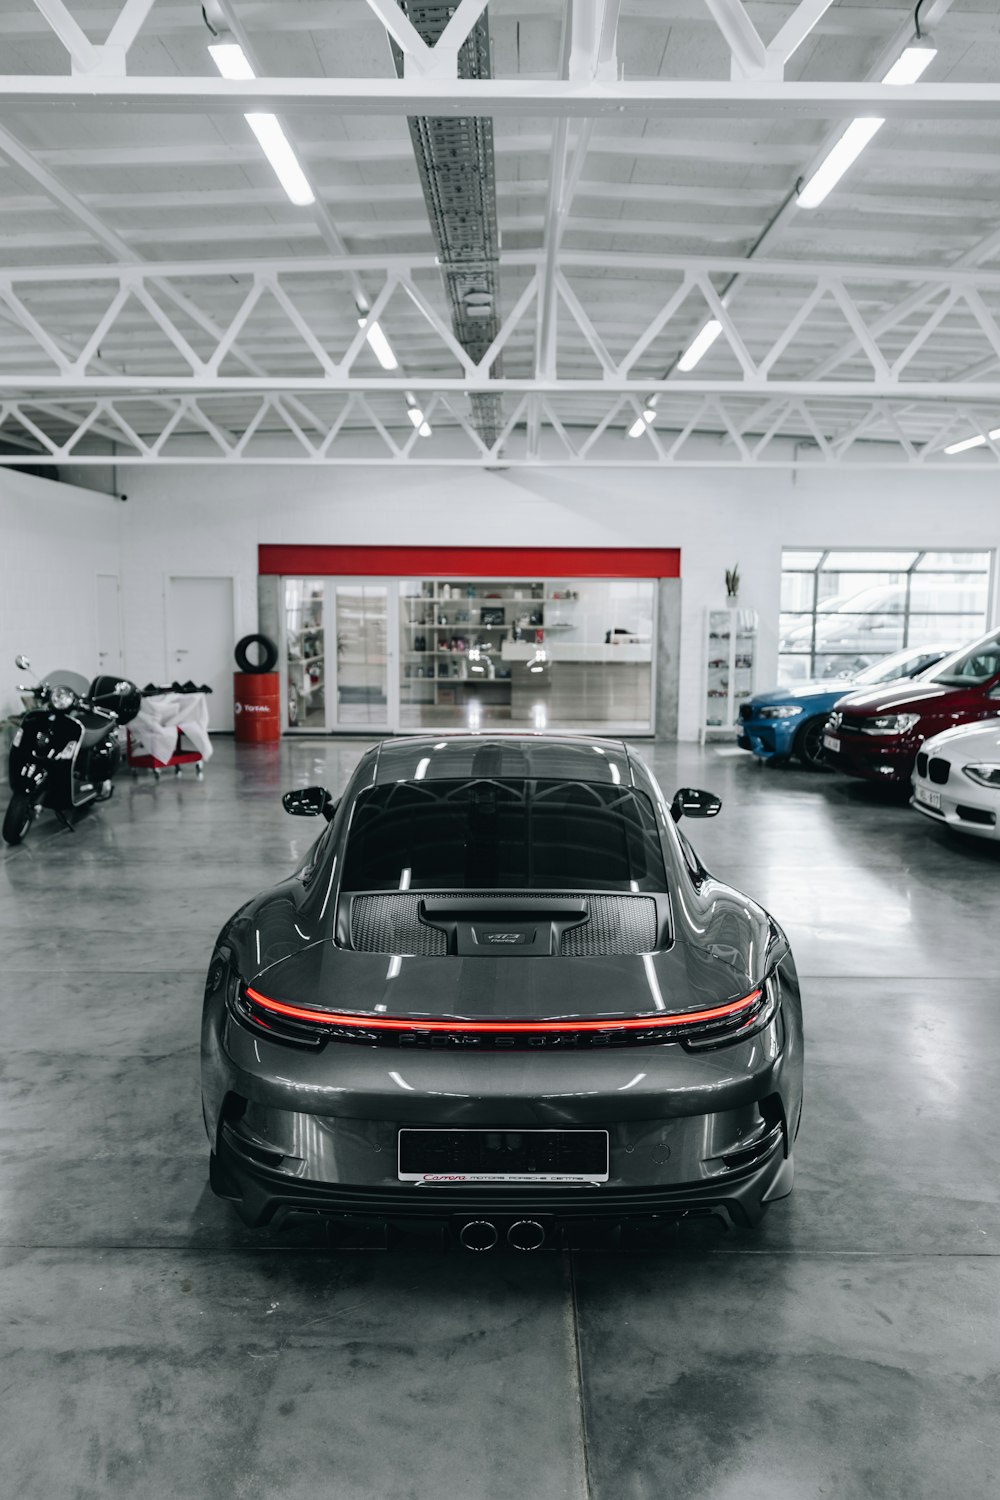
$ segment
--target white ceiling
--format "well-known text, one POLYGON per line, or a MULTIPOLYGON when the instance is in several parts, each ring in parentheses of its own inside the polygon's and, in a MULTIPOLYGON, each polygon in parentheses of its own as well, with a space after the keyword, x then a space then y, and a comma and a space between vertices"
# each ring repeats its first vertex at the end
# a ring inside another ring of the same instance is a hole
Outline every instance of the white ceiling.
MULTIPOLYGON (((584 133, 589 143, 561 224, 559 266, 613 368, 627 355, 690 267, 700 268, 721 293, 740 262, 801 264, 801 276, 755 274, 739 281, 727 306, 734 327, 756 366, 831 265, 865 325, 889 324, 875 342, 890 367, 950 292, 945 278, 896 326, 890 317, 931 271, 965 265, 973 300, 957 301, 906 365, 905 379, 958 388, 915 396, 873 376, 872 358, 858 347, 843 303, 828 294, 768 371, 786 383, 806 382, 802 409, 787 405, 795 391, 750 389, 727 338, 719 339, 692 377, 721 388, 708 410, 701 389, 662 390, 657 405, 661 448, 620 441, 648 389, 567 389, 603 376, 588 330, 560 303, 555 374, 546 387, 541 426, 586 433, 626 397, 603 436, 601 451, 659 462, 681 428, 762 436, 777 415, 779 435, 833 444, 864 419, 867 436, 933 446, 1000 420, 1000 357, 987 320, 1000 317, 1000 132, 996 113, 930 110, 925 118, 892 118, 819 210, 786 209, 757 251, 752 249, 839 122, 783 109, 779 84, 768 116, 658 114, 569 120, 567 161, 584 133), (815 388, 816 379, 851 383, 850 393, 815 388)), ((255 264, 272 269, 316 340, 336 362, 357 332, 357 277, 374 303, 394 257, 419 257, 411 280, 443 322, 450 321, 405 114, 352 114, 310 102, 281 114, 328 219, 289 204, 240 113, 80 107, 81 99, 43 108, 15 97, 0 78, 0 283, 14 290, 0 325, 0 396, 8 398, 6 434, 32 438, 18 411, 58 445, 71 429, 54 408, 81 418, 103 397, 84 377, 115 377, 137 435, 155 437, 176 406, 180 389, 151 393, 151 382, 191 376, 191 366, 134 297, 100 339, 98 358, 69 382, 18 311, 26 310, 69 357, 84 349, 117 285, 85 278, 86 266, 171 262, 169 280, 189 301, 182 312, 151 276, 142 285, 203 361, 248 294, 255 264), (31 272, 63 266, 65 278, 32 283, 31 272), (327 263, 338 242, 360 266, 327 263)), ((261 77, 395 80, 386 31, 365 0, 236 2, 233 9, 253 43, 261 77)), ((552 238, 550 196, 559 116, 499 114, 494 122, 503 317, 527 288, 552 238)), ((238 353, 221 362, 208 397, 225 443, 234 442, 260 407, 267 378, 301 386, 318 434, 343 408, 347 395, 323 392, 324 369, 277 303, 265 297, 239 333, 238 353), (253 362, 258 389, 237 388, 253 362)), ((621 0, 616 56, 625 80, 728 80, 731 53, 704 0, 621 0)), ((912 26, 913 6, 835 0, 785 67, 785 80, 819 84, 881 77, 887 47, 912 26)), ((489 0, 495 79, 552 80, 562 76, 564 0, 489 0)), ((925 82, 971 86, 1000 80, 1000 11, 993 0, 954 0, 932 32, 938 53, 925 82)), ((469 416, 459 368, 426 315, 398 291, 380 319, 422 407, 451 379, 450 410, 436 409, 442 428, 469 416)), ((129 78, 215 78, 199 4, 158 0, 128 54, 129 78)), ((7 0, 0 12, 0 65, 9 77, 67 75, 68 54, 35 4, 7 0)), ((710 312, 695 290, 630 371, 655 390, 710 312)), ((343 432, 379 421, 402 439, 408 430, 401 386, 380 388, 381 371, 365 347, 350 374, 368 390, 345 419, 343 432)), ((503 347, 503 376, 528 383, 537 376, 537 299, 503 347)), ((94 44, 105 38, 121 8, 88 0, 67 0, 69 10, 94 44)), ((746 10, 766 43, 793 11, 794 4, 750 0, 746 10)), ((513 418, 524 391, 505 391, 505 416, 513 418)), ((259 421, 260 436, 274 425, 273 405, 259 421)), ((183 412, 176 436, 200 424, 183 412)))

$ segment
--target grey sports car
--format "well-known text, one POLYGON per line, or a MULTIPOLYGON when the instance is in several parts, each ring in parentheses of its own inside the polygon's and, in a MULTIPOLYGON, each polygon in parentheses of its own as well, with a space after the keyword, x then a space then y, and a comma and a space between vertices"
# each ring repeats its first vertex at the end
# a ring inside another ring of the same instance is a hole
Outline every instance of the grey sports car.
POLYGON ((297 871, 238 910, 218 937, 207 978, 202 1043, 204 1115, 212 1147, 210 1185, 253 1226, 292 1210, 389 1225, 418 1219, 451 1229, 468 1248, 536 1248, 577 1227, 718 1212, 749 1226, 793 1186, 792 1148, 801 1113, 803 1044, 799 988, 788 942, 774 919, 753 900, 710 876, 678 825, 683 816, 713 816, 722 804, 709 793, 684 788, 669 803, 642 761, 619 740, 487 734, 389 741, 366 751, 339 802, 318 786, 286 794, 288 812, 326 818, 323 830, 297 871))

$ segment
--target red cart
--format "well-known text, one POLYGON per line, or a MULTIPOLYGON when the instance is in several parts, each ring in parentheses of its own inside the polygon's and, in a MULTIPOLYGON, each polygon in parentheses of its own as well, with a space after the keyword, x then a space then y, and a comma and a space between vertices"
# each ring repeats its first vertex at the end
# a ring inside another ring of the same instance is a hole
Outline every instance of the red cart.
POLYGON ((174 767, 175 775, 179 776, 184 765, 194 764, 197 776, 202 776, 204 772, 203 758, 200 752, 185 743, 182 729, 178 729, 176 747, 168 761, 161 761, 145 751, 140 742, 134 741, 131 731, 127 730, 127 764, 136 780, 140 769, 152 770, 155 779, 159 780, 162 771, 170 767, 174 767))

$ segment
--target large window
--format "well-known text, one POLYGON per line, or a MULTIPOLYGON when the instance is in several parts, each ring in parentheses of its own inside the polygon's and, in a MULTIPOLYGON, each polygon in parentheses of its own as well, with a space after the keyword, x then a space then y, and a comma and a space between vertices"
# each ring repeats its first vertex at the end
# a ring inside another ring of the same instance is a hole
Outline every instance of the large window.
POLYGON ((987 552, 944 552, 812 549, 784 551, 782 561, 781 610, 779 632, 779 676, 782 684, 850 674, 906 646, 938 646, 957 649, 986 630, 991 554, 987 552))

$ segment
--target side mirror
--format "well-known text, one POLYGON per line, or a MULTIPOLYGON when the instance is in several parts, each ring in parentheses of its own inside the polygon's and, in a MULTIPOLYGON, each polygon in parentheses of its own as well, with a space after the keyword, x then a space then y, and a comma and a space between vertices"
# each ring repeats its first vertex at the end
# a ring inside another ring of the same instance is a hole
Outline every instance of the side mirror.
POLYGON ((312 786, 291 791, 283 795, 283 805, 287 813, 297 816, 317 816, 322 814, 328 821, 332 819, 338 805, 331 797, 327 789, 321 786, 312 786))
POLYGON ((720 798, 711 792, 692 788, 681 788, 675 794, 671 804, 671 815, 676 823, 684 816, 703 818, 716 817, 721 810, 722 803, 720 798))
POLYGON ((22 670, 30 670, 30 661, 23 655, 18 655, 15 659, 15 665, 22 670))

